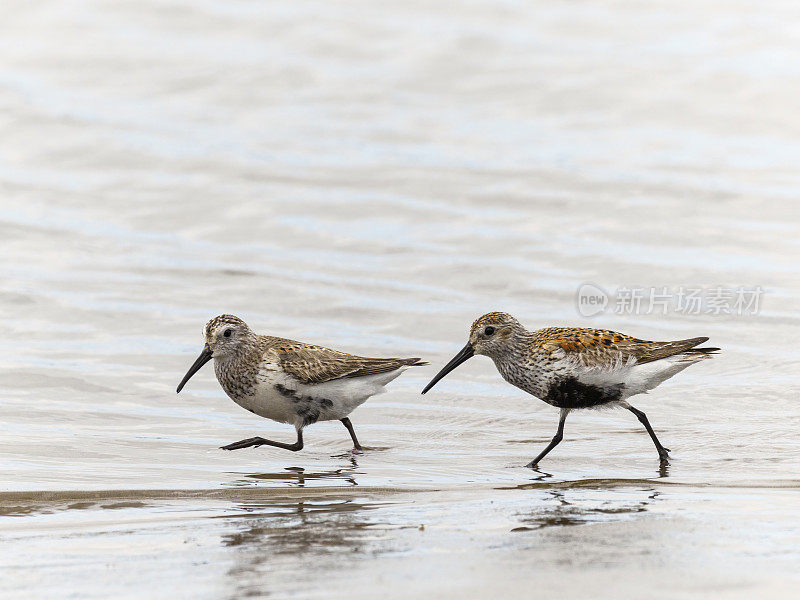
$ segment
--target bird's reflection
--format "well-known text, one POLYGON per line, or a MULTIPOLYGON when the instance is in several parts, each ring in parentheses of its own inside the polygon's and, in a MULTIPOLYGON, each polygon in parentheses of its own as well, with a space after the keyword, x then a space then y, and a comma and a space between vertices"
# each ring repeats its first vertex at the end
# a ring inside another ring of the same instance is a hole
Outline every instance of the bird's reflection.
POLYGON ((542 490, 542 499, 536 502, 536 508, 531 512, 519 515, 520 525, 510 531, 527 531, 552 527, 572 526, 627 518, 637 513, 645 512, 661 493, 651 489, 625 490, 622 494, 616 493, 610 497, 607 489, 587 489, 579 488, 559 488, 542 490))
POLYGON ((370 512, 384 503, 369 503, 356 499, 308 498, 302 500, 241 503, 235 508, 246 513, 230 521, 231 530, 220 538, 222 545, 231 551, 233 565, 228 571, 231 598, 240 598, 255 595, 267 595, 271 593, 272 576, 277 572, 288 573, 296 571, 295 575, 301 582, 303 565, 313 565, 314 569, 337 571, 343 558, 366 553, 373 555, 380 550, 386 527, 370 516, 370 512))
POLYGON ((355 454, 340 457, 346 459, 346 464, 338 468, 319 471, 312 471, 302 467, 286 467, 280 471, 274 472, 238 474, 241 478, 228 483, 229 485, 238 486, 245 486, 260 482, 281 482, 291 487, 303 488, 312 486, 316 482, 320 482, 324 485, 336 485, 344 482, 350 486, 358 486, 356 479, 358 465, 355 454))
POLYGON ((539 467, 535 466, 530 469, 536 473, 536 475, 530 479, 533 481, 542 482, 554 476, 550 473, 541 471, 539 467))
MULTIPOLYGON (((308 552, 327 552, 344 549, 351 551, 357 550, 360 542, 360 532, 372 524, 359 513, 378 508, 379 504, 370 504, 354 500, 319 500, 306 499, 299 501, 251 502, 239 504, 238 508, 247 513, 245 518, 235 520, 236 532, 224 535, 222 541, 224 546, 244 546, 248 549, 269 549, 270 554, 296 554, 308 552)), ((258 552, 257 557, 264 557, 264 553, 258 552)))

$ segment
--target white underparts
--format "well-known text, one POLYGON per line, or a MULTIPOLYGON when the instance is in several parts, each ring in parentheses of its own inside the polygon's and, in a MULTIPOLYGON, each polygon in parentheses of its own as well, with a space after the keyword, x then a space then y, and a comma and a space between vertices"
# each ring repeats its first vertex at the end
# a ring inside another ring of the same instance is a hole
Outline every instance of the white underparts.
POLYGON ((281 371, 273 370, 265 370, 259 373, 259 380, 253 395, 240 398, 232 398, 237 404, 259 416, 279 422, 292 424, 299 429, 312 422, 343 419, 372 396, 385 392, 384 386, 401 374, 408 367, 402 367, 394 371, 360 377, 338 379, 317 384, 304 384, 281 371))
POLYGON ((630 357, 625 361, 621 354, 618 359, 605 366, 586 366, 571 358, 566 358, 553 366, 557 369, 574 376, 582 383, 602 388, 612 388, 622 385, 623 392, 620 400, 639 394, 646 393, 689 366, 701 360, 711 358, 707 355, 692 353, 684 353, 641 364, 637 363, 634 357, 630 357))

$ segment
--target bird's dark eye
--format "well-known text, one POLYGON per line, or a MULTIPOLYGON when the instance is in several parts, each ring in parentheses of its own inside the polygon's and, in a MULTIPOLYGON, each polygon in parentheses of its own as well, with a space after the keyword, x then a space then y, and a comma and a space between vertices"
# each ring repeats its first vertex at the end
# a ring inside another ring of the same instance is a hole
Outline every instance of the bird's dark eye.
POLYGON ((232 333, 232 330, 230 329, 226 329, 223 334, 225 338, 226 337, 230 337, 232 333))
POLYGON ((484 331, 485 335, 490 336, 494 334, 495 332, 495 327, 491 326, 487 326, 484 331))

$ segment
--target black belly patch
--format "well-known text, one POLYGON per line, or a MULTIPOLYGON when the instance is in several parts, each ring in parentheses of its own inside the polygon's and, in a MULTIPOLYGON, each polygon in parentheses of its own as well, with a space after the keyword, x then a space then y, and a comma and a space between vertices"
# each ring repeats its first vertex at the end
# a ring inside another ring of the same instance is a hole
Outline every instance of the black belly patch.
POLYGON ((325 398, 316 398, 299 394, 294 390, 288 388, 280 384, 276 384, 275 389, 282 395, 292 401, 297 415, 302 419, 304 427, 305 426, 315 423, 319 418, 322 410, 333 406, 333 401, 325 398))
POLYGON ((620 400, 624 388, 623 384, 603 387, 582 383, 573 377, 566 377, 553 382, 548 389, 544 401, 559 408, 586 408, 605 404, 620 400))

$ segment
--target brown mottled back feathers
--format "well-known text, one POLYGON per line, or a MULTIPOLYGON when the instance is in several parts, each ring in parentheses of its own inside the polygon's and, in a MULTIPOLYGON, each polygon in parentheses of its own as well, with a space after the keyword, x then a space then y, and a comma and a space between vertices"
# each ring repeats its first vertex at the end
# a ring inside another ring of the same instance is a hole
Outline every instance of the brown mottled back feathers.
POLYGON ((427 364, 419 358, 371 358, 352 355, 325 347, 268 336, 261 336, 266 339, 268 348, 275 352, 281 368, 288 374, 305 384, 317 384, 341 378, 353 378, 391 372, 405 366, 419 366, 427 364))
POLYGON ((663 342, 642 340, 612 331, 588 328, 564 328, 554 327, 536 331, 532 341, 534 345, 551 354, 560 350, 576 358, 585 366, 607 366, 621 359, 626 361, 632 357, 639 365, 682 353, 709 354, 719 348, 694 348, 698 345, 707 341, 708 337, 699 337, 682 340, 663 342))

